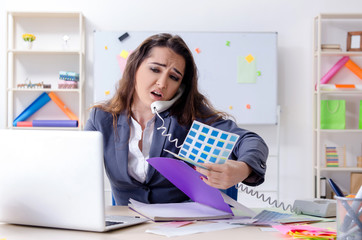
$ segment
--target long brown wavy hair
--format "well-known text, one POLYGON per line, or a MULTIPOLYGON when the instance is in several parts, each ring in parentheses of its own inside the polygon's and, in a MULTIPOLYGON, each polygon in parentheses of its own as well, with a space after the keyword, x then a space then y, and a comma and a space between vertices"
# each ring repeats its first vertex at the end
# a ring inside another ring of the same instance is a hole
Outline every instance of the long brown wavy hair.
POLYGON ((126 66, 121 79, 118 83, 115 95, 105 103, 96 105, 94 107, 102 109, 103 111, 111 113, 113 117, 113 125, 115 129, 117 125, 117 117, 121 112, 126 112, 129 118, 131 115, 131 108, 135 90, 135 78, 136 72, 143 61, 149 57, 151 50, 155 47, 167 47, 183 57, 185 61, 185 69, 184 76, 181 83, 185 86, 185 90, 182 95, 173 105, 169 110, 171 115, 176 116, 180 125, 189 125, 197 118, 209 118, 208 124, 228 115, 226 114, 215 110, 206 97, 199 92, 198 87, 198 77, 197 68, 192 53, 186 44, 180 36, 166 33, 161 33, 149 37, 140 44, 130 55, 127 61, 126 66))

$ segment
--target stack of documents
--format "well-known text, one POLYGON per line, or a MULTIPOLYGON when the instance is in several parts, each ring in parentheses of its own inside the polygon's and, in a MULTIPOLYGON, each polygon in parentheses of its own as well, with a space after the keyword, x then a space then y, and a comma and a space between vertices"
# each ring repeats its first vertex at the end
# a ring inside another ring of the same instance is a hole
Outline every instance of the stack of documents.
POLYGON ((156 169, 166 178, 189 197, 193 202, 159 204, 146 204, 130 199, 129 207, 143 215, 155 221, 190 220, 197 220, 216 219, 231 218, 233 215, 231 208, 224 200, 223 196, 219 190, 208 185, 200 178, 202 175, 187 164, 181 160, 158 157, 156 158, 147 159, 148 163, 156 169))
POLYGON ((211 207, 195 202, 172 203, 160 204, 148 204, 142 203, 132 199, 130 199, 129 207, 141 214, 155 221, 182 221, 201 220, 218 219, 231 218, 232 214, 211 207))

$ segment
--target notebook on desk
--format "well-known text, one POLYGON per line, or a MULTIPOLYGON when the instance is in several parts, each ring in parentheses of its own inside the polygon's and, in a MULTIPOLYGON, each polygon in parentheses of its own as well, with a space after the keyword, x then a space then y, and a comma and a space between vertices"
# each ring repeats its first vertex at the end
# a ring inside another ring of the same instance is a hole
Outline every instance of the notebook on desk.
POLYGON ((144 218, 121 216, 111 216, 110 226, 106 226, 103 174, 103 146, 102 135, 98 132, 41 130, 0 130, 0 222, 16 224, 49 227, 101 232, 129 226, 148 221, 144 218))

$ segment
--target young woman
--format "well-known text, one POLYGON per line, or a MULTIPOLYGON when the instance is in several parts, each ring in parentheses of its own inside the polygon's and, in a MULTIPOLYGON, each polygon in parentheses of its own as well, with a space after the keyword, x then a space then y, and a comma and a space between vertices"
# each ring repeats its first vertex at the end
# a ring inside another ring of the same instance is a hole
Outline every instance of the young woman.
POLYGON ((167 34, 158 34, 148 38, 130 55, 122 78, 119 82, 116 94, 107 102, 94 106, 85 127, 86 130, 100 131, 103 135, 104 143, 104 155, 105 167, 117 205, 127 205, 130 198, 147 203, 164 203, 185 201, 189 198, 184 194, 147 163, 146 159, 153 157, 173 157, 162 149, 166 149, 177 154, 179 149, 166 137, 162 135, 163 130, 157 130, 163 124, 173 139, 178 139, 179 146, 183 142, 193 121, 196 120, 225 131, 240 135, 228 162, 224 164, 204 164, 209 170, 195 168, 207 177, 202 180, 211 186, 221 189, 226 189, 240 182, 254 186, 261 184, 264 180, 268 150, 266 144, 257 134, 240 128, 223 113, 216 111, 198 89, 197 69, 191 52, 183 40, 178 36, 167 34), (166 110, 159 114, 163 121, 151 111, 151 104, 156 101, 166 101, 171 99, 181 91, 181 96, 166 110))

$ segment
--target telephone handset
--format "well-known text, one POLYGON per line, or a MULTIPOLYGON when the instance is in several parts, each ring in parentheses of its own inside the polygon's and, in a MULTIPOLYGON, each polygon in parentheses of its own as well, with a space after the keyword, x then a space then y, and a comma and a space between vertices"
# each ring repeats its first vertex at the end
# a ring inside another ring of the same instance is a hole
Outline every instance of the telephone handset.
POLYGON ((181 84, 176 94, 171 100, 165 101, 156 101, 151 104, 151 109, 153 114, 158 113, 160 113, 170 108, 182 95, 184 91, 185 87, 185 86, 181 84))
POLYGON ((166 134, 167 130, 164 125, 165 123, 159 113, 160 113, 170 108, 182 95, 185 89, 185 86, 181 84, 176 94, 171 100, 167 101, 156 101, 151 104, 151 109, 153 114, 155 114, 159 117, 162 122, 162 125, 156 129, 159 130, 163 130, 161 134, 163 135, 161 136, 167 137, 170 142, 174 142, 175 146, 178 148, 179 148, 183 145, 178 145, 178 140, 177 138, 173 139, 171 139, 171 134, 166 134))

